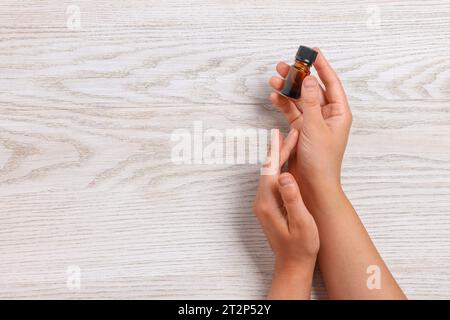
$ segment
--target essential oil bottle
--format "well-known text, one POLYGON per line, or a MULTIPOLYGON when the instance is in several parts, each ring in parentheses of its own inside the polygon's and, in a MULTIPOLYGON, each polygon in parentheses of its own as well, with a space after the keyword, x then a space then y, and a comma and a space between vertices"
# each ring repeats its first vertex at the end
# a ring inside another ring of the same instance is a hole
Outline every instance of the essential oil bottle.
POLYGON ((304 46, 300 46, 297 52, 295 59, 295 64, 291 66, 291 67, 287 76, 285 79, 285 83, 281 91, 281 94, 287 97, 295 100, 300 98, 301 94, 301 88, 304 78, 310 75, 310 67, 314 62, 317 56, 317 52, 308 47, 304 46))

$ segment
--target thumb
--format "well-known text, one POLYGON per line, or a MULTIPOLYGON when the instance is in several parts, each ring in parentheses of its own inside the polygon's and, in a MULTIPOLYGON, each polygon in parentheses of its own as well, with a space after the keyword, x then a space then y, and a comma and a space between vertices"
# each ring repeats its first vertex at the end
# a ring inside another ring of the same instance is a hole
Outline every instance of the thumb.
POLYGON ((322 118, 320 103, 320 90, 319 85, 317 79, 313 76, 308 76, 302 81, 301 98, 300 102, 302 108, 305 121, 317 120, 321 120, 322 118))
POLYGON ((282 173, 279 177, 279 191, 281 195, 282 199, 288 215, 288 217, 294 218, 296 221, 302 220, 302 217, 307 210, 304 204, 296 181, 293 176, 289 173, 282 173))

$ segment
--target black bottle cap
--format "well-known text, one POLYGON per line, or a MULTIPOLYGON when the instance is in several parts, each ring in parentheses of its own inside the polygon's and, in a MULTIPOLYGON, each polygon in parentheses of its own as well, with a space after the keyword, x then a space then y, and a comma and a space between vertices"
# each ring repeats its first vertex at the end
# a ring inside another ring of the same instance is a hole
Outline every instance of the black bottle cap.
POLYGON ((309 65, 311 66, 314 62, 316 58, 318 53, 312 49, 308 47, 304 46, 300 46, 297 52, 296 56, 296 60, 300 60, 305 62, 309 65))

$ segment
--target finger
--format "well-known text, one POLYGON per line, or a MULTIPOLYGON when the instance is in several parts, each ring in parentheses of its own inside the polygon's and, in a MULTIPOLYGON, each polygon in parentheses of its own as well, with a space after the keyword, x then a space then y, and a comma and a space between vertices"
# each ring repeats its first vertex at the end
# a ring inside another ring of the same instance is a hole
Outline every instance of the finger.
POLYGON ((288 135, 284 140, 281 146, 280 155, 280 167, 282 167, 284 163, 288 160, 291 154, 291 153, 295 151, 299 135, 299 134, 298 130, 293 128, 294 129, 291 129, 288 135))
POLYGON ((342 102, 340 103, 346 102, 346 97, 345 92, 341 83, 335 71, 328 62, 323 54, 320 49, 314 48, 318 53, 317 57, 314 63, 314 66, 317 72, 319 77, 322 81, 325 87, 325 92, 328 102, 331 103, 342 102))
POLYGON ((276 201, 271 198, 266 197, 262 198, 258 194, 253 205, 253 210, 261 225, 268 238, 271 239, 276 236, 280 234, 285 234, 289 232, 288 229, 286 217, 284 215, 276 201))
POLYGON ((269 154, 266 160, 263 164, 260 171, 261 178, 260 179, 260 183, 267 183, 268 185, 272 182, 275 176, 275 180, 280 171, 281 166, 280 165, 280 156, 281 146, 283 142, 283 138, 278 129, 271 129, 271 139, 269 147, 269 154))
MULTIPOLYGON (((271 98, 272 102, 280 109, 280 111, 284 112, 288 118, 289 124, 297 119, 300 114, 296 111, 302 112, 301 108, 297 102, 298 101, 293 101, 289 99, 278 93, 272 93, 271 98)), ((285 83, 285 80, 278 77, 272 77, 269 81, 270 86, 274 89, 278 91, 282 90, 285 83)))
MULTIPOLYGON (((327 105, 328 103, 328 101, 326 97, 325 91, 322 86, 322 85, 319 84, 319 88, 320 88, 319 92, 319 96, 320 106, 322 107, 327 105)), ((301 107, 300 100, 296 100, 292 102, 294 103, 294 104, 300 112, 301 114, 303 111, 301 107)))
MULTIPOLYGON (((284 62, 279 62, 276 67, 276 69, 279 74, 282 78, 286 77, 290 69, 290 65, 284 62)), ((283 88, 284 84, 284 80, 278 77, 272 77, 270 81, 271 86, 275 89, 277 90, 281 90, 283 88)), ((329 102, 328 101, 325 94, 325 90, 320 85, 320 102, 321 106, 325 105, 329 102)), ((299 107, 298 104, 297 107, 299 107)))
POLYGON ((288 221, 294 220, 301 223, 303 220, 305 215, 308 211, 302 199, 298 185, 296 181, 293 176, 289 173, 282 173, 279 177, 278 181, 279 183, 279 191, 281 195, 283 202, 287 212, 288 217, 288 221))
POLYGON ((293 102, 279 94, 280 93, 273 92, 270 96, 271 102, 283 113, 289 124, 290 124, 299 118, 301 115, 300 111, 297 109, 293 102))
POLYGON ((305 123, 309 121, 316 121, 323 120, 320 104, 320 93, 319 84, 317 80, 314 76, 307 76, 303 81, 302 86, 300 103, 302 107, 304 119, 305 123))
POLYGON ((283 137, 276 128, 271 131, 271 141, 268 159, 271 167, 277 172, 273 174, 261 174, 259 184, 258 191, 253 206, 254 211, 265 232, 269 238, 281 232, 287 232, 287 222, 283 213, 280 209, 282 206, 281 196, 278 191, 277 184, 279 169, 279 159, 280 147, 283 143, 283 137))
POLYGON ((280 76, 284 78, 286 77, 290 69, 290 65, 284 62, 279 62, 276 67, 276 69, 280 76))
POLYGON ((270 86, 276 90, 279 91, 283 88, 285 80, 278 77, 273 76, 269 81, 270 86))

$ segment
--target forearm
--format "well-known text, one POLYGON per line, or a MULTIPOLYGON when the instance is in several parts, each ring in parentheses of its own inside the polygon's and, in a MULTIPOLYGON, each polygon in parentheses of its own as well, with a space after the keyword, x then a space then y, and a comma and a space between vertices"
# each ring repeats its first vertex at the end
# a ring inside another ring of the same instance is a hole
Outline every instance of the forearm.
POLYGON ((268 295, 268 299, 277 300, 306 300, 310 299, 311 290, 314 267, 314 263, 303 266, 294 268, 286 268, 277 264, 276 264, 270 291, 268 295))
POLYGON ((321 192, 309 192, 306 196, 306 201, 308 208, 315 218, 321 237, 321 247, 319 253, 319 264, 328 293, 330 299, 404 299, 404 295, 382 259, 351 204, 340 187, 324 186, 321 192), (373 275, 367 271, 376 272, 373 277, 379 277, 379 282, 372 283, 373 278, 368 279, 373 275))

